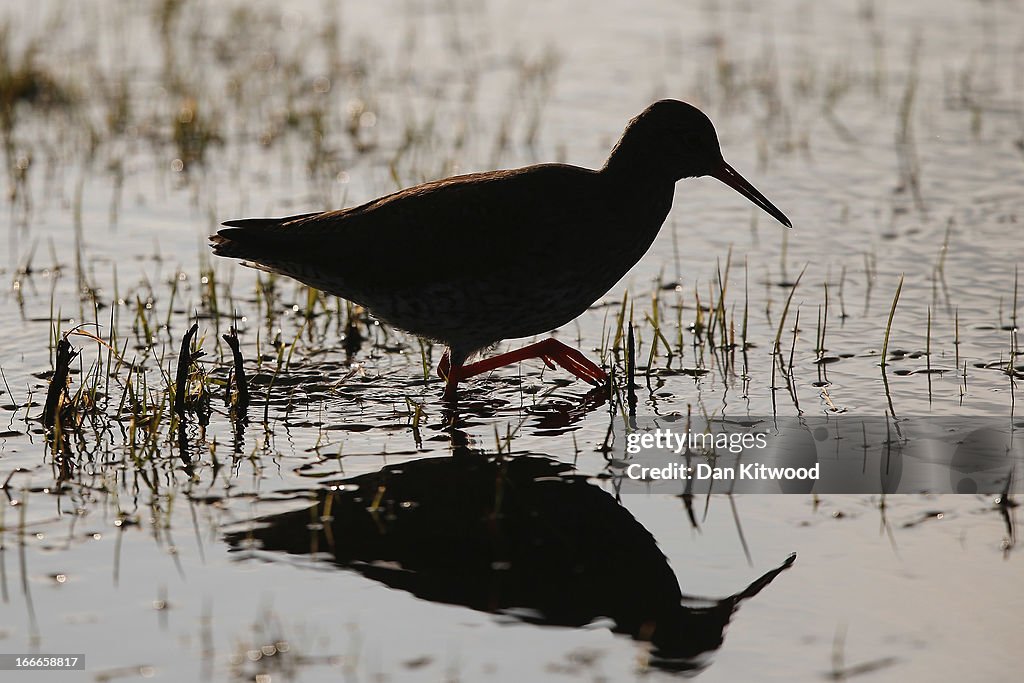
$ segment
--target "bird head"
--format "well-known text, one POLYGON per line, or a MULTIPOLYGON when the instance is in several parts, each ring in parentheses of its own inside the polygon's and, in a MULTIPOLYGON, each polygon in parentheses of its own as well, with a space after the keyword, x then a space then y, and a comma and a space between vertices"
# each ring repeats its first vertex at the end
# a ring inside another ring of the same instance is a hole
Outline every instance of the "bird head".
POLYGON ((692 177, 711 176, 728 185, 788 227, 793 227, 789 219, 724 160, 715 128, 710 119, 699 109, 682 101, 666 99, 654 103, 632 120, 610 156, 606 168, 618 166, 629 168, 632 173, 653 173, 661 177, 670 177, 674 181, 692 177))

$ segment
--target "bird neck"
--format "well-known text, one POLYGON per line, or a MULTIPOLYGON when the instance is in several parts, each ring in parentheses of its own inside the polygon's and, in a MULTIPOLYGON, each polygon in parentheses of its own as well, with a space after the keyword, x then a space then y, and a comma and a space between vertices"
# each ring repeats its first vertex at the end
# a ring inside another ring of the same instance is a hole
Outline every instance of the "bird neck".
POLYGON ((623 164, 619 158, 612 164, 606 164, 598 173, 603 185, 604 205, 610 213, 618 217, 617 224, 628 231, 632 242, 640 251, 636 258, 643 254, 656 236, 671 209, 674 197, 675 181, 665 174, 651 173, 648 167, 643 164, 623 164))
POLYGON ((665 196, 672 197, 676 180, 670 172, 666 172, 651 156, 642 154, 636 147, 623 146, 621 140, 609 157, 599 173, 615 194, 632 203, 642 200, 665 196))
POLYGON ((631 134, 632 130, 628 129, 612 150, 600 172, 608 177, 615 178, 619 183, 626 184, 660 185, 673 184, 676 180, 671 171, 667 170, 658 153, 631 134))

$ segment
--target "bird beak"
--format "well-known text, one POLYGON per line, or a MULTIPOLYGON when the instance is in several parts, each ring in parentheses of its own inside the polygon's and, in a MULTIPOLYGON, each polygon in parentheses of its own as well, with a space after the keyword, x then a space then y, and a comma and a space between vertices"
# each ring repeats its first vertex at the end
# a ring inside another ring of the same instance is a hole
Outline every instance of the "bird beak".
POLYGON ((710 173, 710 175, 734 189, 771 215, 788 228, 792 228, 792 223, 786 216, 726 162, 722 161, 720 168, 710 173))

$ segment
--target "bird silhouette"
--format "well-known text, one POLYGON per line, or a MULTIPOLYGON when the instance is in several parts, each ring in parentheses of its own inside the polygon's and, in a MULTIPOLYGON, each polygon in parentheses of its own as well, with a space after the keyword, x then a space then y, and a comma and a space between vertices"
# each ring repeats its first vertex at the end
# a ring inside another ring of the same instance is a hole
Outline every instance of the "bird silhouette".
POLYGON ((679 100, 660 100, 632 119, 601 169, 594 170, 563 164, 545 164, 451 177, 411 187, 352 208, 277 218, 228 220, 211 241, 216 255, 244 259, 249 265, 288 276, 316 288, 360 304, 391 325, 447 346, 436 372, 446 383, 444 398, 455 400, 459 381, 528 358, 540 358, 549 366, 560 365, 577 377, 600 386, 608 375, 579 351, 550 337, 514 351, 466 364, 473 355, 504 339, 542 335, 575 319, 610 289, 648 251, 672 206, 675 182, 688 177, 712 176, 729 185, 790 228, 790 220, 723 159, 714 125, 702 111, 679 100))

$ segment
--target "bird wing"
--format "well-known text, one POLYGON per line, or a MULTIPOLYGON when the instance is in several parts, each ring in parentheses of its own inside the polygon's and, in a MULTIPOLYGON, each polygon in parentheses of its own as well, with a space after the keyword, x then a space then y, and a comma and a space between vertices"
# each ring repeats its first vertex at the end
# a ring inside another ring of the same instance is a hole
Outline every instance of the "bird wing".
POLYGON ((216 254, 249 260, 259 266, 309 282, 310 271, 330 271, 366 289, 478 281, 482 277, 498 277, 502 272, 524 268, 544 271, 544 262, 570 256, 566 251, 580 242, 579 227, 588 223, 586 213, 601 214, 592 197, 586 197, 586 184, 595 171, 564 165, 550 164, 519 169, 453 177, 409 188, 356 207, 336 211, 275 218, 231 220, 211 239, 216 254))

